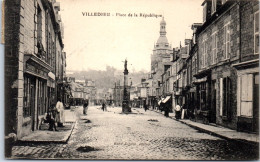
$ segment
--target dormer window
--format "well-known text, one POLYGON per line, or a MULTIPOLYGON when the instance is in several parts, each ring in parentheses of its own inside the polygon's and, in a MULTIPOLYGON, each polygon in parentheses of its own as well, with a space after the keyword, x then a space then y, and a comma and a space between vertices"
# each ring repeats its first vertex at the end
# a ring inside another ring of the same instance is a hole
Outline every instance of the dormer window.
POLYGON ((226 3, 228 0, 222 0, 222 5, 226 3))
POLYGON ((211 14, 214 14, 216 11, 217 4, 217 0, 212 0, 212 3, 211 14))
POLYGON ((203 7, 203 23, 206 22, 207 14, 207 3, 205 3, 203 7))

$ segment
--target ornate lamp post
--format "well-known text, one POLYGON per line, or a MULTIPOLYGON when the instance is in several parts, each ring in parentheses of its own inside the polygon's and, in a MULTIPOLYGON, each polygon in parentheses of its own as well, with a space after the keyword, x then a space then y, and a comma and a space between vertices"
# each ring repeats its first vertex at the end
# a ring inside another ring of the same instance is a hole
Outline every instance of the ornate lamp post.
POLYGON ((127 64, 127 60, 125 60, 124 69, 124 84, 123 97, 122 108, 122 112, 125 113, 131 112, 131 109, 129 105, 130 98, 127 88, 128 90, 128 73, 127 64))

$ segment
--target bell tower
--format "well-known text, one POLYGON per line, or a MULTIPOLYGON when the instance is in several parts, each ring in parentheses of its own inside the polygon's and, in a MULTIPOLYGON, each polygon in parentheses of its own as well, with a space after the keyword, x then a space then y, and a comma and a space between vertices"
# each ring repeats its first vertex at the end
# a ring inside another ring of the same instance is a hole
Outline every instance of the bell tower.
POLYGON ((166 23, 164 19, 164 17, 162 17, 162 19, 160 23, 160 36, 165 36, 166 34, 166 23))

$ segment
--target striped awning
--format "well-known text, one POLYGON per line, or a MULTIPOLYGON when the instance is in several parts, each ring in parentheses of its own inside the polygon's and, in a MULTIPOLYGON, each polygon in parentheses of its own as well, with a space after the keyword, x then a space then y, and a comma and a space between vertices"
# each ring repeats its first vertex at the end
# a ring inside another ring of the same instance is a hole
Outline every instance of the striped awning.
POLYGON ((164 99, 163 97, 158 103, 159 106, 164 99))
POLYGON ((172 97, 171 96, 167 96, 162 102, 162 103, 166 103, 168 101, 170 101, 168 100, 172 97))

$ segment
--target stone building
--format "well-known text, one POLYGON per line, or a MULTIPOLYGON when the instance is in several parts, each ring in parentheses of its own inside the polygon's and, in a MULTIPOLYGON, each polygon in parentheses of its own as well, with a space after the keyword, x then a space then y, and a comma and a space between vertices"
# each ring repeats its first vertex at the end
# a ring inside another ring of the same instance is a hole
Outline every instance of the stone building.
POLYGON ((59 48, 62 54, 63 44, 60 35, 60 31, 59 20, 57 19, 58 9, 58 5, 55 1, 43 0, 8 0, 4 2, 5 8, 5 29, 4 33, 5 43, 5 124, 5 134, 13 133, 17 134, 18 139, 28 134, 32 131, 39 129, 39 123, 40 119, 44 114, 50 105, 56 103, 56 60, 57 48, 59 48))
POLYGON ((85 87, 87 91, 87 98, 89 101, 89 105, 95 105, 97 102, 96 98, 97 90, 95 83, 95 81, 89 79, 85 79, 85 87))
POLYGON ((124 89, 123 82, 119 82, 121 81, 119 79, 116 83, 115 81, 115 85, 113 89, 113 97, 114 101, 113 101, 115 105, 116 106, 120 106, 118 107, 122 106, 123 98, 124 89))
POLYGON ((168 40, 166 36, 166 23, 164 19, 163 17, 160 23, 160 35, 155 45, 154 46, 153 53, 151 56, 151 69, 152 85, 151 89, 154 99, 156 96, 156 100, 154 103, 157 101, 158 102, 162 95, 162 89, 160 89, 160 85, 162 81, 162 74, 169 68, 171 64, 170 59, 170 53, 172 53, 171 45, 168 42, 168 40))
POLYGON ((258 69, 258 59, 259 44, 258 40, 259 36, 258 30, 259 26, 259 13, 259 1, 253 1, 251 2, 247 1, 243 2, 237 1, 228 1, 224 0, 220 1, 214 0, 207 0, 202 3, 204 10, 203 25, 197 30, 198 48, 198 71, 194 76, 202 81, 198 85, 199 112, 203 112, 209 121, 220 125, 234 129, 240 128, 243 129, 247 124, 251 126, 250 130, 257 130, 254 123, 258 123, 258 118, 256 114, 258 109, 254 108, 254 103, 257 107, 258 99, 252 97, 258 93, 257 87, 258 69), (248 60, 254 62, 253 65, 251 63, 247 64, 248 60), (256 92, 252 91, 255 86, 256 92), (241 87, 246 88, 241 91, 241 87))
POLYGON ((239 3, 240 13, 239 12, 240 20, 240 35, 238 41, 240 45, 239 53, 238 57, 240 61, 236 64, 231 65, 237 70, 237 93, 236 97, 237 103, 237 129, 242 131, 259 132, 259 1, 244 1, 239 3))
POLYGON ((239 6, 233 1, 219 1, 213 0, 211 1, 204 1, 202 5, 204 9, 203 25, 197 30, 198 42, 198 56, 199 60, 198 72, 195 74, 196 78, 202 80, 198 85, 198 94, 199 104, 196 112, 204 114, 209 121, 231 128, 236 129, 236 82, 237 78, 235 69, 230 66, 231 64, 238 63, 239 51, 239 6), (210 116, 216 119, 209 118, 210 116))

